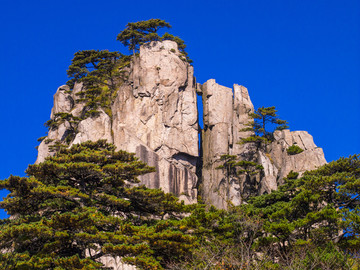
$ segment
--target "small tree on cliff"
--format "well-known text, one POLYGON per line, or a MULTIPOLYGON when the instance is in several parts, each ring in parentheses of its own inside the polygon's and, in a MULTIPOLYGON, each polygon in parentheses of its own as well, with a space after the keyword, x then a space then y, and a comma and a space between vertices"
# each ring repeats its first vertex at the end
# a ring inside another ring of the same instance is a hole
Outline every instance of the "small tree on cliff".
POLYGON ((123 31, 118 34, 117 39, 119 41, 125 46, 127 46, 135 55, 135 50, 138 50, 140 45, 150 41, 160 40, 160 36, 156 32, 161 28, 171 28, 170 24, 163 20, 157 19, 149 19, 151 20, 128 23, 126 27, 123 31))
POLYGON ((160 190, 153 190, 143 187, 132 187, 132 183, 138 182, 137 176, 154 171, 155 170, 137 159, 134 155, 123 151, 115 152, 115 147, 103 141, 96 141, 73 146, 69 149, 61 148, 54 157, 48 157, 43 163, 29 166, 27 170, 28 177, 11 176, 7 179, 0 182, 0 187, 8 189, 11 193, 0 204, 13 218, 1 220, 0 249, 0 269, 101 269, 103 265, 97 261, 103 255, 121 256, 123 261, 147 269, 160 269, 170 261, 178 260, 188 253, 193 244, 193 238, 183 233, 186 228, 180 225, 181 212, 184 211, 184 205, 179 203, 175 197, 160 190))
POLYGON ((75 82, 82 82, 84 87, 82 91, 78 94, 80 98, 78 101, 85 101, 84 116, 91 116, 97 113, 97 108, 101 107, 109 114, 110 108, 115 97, 119 84, 124 80, 122 72, 123 68, 129 64, 130 57, 117 52, 110 52, 106 50, 86 50, 82 51, 76 52, 67 72, 68 76, 71 78, 67 83, 72 89, 75 82))
POLYGON ((278 119, 277 111, 274 106, 272 107, 261 107, 257 109, 254 113, 250 113, 249 115, 253 120, 247 125, 250 127, 240 130, 243 131, 252 131, 254 134, 246 138, 243 138, 240 143, 246 143, 255 142, 260 146, 262 143, 267 144, 273 140, 273 135, 272 137, 273 132, 270 132, 268 128, 269 124, 276 125, 275 130, 280 130, 287 129, 288 122, 284 120, 278 119))

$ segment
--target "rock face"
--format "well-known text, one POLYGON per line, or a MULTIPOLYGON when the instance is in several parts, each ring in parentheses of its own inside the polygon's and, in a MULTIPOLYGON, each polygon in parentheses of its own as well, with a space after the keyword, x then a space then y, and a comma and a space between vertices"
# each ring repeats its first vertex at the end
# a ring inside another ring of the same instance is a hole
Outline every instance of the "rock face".
POLYGON ((156 167, 156 172, 141 177, 141 181, 151 188, 161 188, 166 192, 172 192, 188 203, 196 201, 197 194, 196 189, 197 180, 196 171, 196 164, 199 156, 198 143, 198 120, 195 87, 194 89, 193 67, 179 58, 179 53, 176 43, 169 41, 153 42, 141 47, 139 56, 133 63, 129 78, 129 83, 122 86, 112 107, 114 143, 118 149, 134 152, 144 161, 150 165, 156 167))
POLYGON ((312 170, 326 163, 323 151, 314 144, 312 136, 305 131, 296 131, 290 132, 289 130, 275 131, 274 140, 268 147, 267 151, 256 149, 252 144, 239 144, 242 138, 248 137, 252 132, 241 132, 251 120, 248 114, 254 111, 247 89, 242 86, 236 85, 231 89, 217 84, 212 78, 204 83, 198 92, 202 95, 204 116, 204 128, 202 132, 202 176, 200 188, 200 194, 207 204, 212 204, 219 208, 226 208, 229 201, 235 205, 241 204, 242 200, 250 194, 259 194, 267 193, 277 189, 278 185, 282 184, 282 180, 292 170, 301 174, 307 170, 312 170), (221 159, 221 155, 234 155, 239 160, 253 161, 263 166, 262 172, 253 176, 246 175, 234 176, 227 176, 224 170, 217 168, 224 163, 221 159), (295 144, 305 151, 295 155, 289 155, 285 149, 295 144))
POLYGON ((312 170, 317 168, 327 163, 326 162, 322 148, 317 147, 314 142, 312 136, 308 132, 304 131, 295 131, 291 132, 288 130, 283 130, 281 131, 275 131, 274 134, 275 140, 271 146, 271 157, 272 163, 274 167, 278 168, 278 179, 281 179, 287 176, 288 173, 292 170, 300 173, 301 176, 306 170, 312 170), (305 151, 295 155, 289 155, 286 151, 286 149, 295 144, 305 151))
POLYGON ((149 43, 141 46, 139 55, 133 59, 130 67, 127 71, 128 79, 120 86, 110 111, 101 109, 96 116, 84 118, 84 105, 78 98, 77 94, 83 90, 83 84, 76 83, 72 91, 66 86, 59 87, 54 97, 54 106, 51 112, 51 121, 58 123, 49 129, 48 136, 39 144, 37 163, 41 162, 48 156, 52 154, 51 149, 58 142, 66 142, 69 146, 91 140, 105 139, 120 149, 135 153, 143 161, 156 168, 156 172, 141 176, 141 182, 151 188, 160 188, 167 192, 171 192, 187 203, 196 202, 198 191, 206 203, 225 209, 230 201, 235 205, 242 203, 243 199, 250 194, 259 194, 275 190, 287 174, 292 170, 301 173, 318 167, 326 163, 322 149, 315 146, 311 135, 304 131, 275 131, 274 140, 268 147, 267 151, 259 150, 250 144, 238 144, 241 139, 250 136, 251 132, 240 131, 252 120, 248 116, 254 109, 246 88, 235 84, 232 89, 217 84, 213 78, 201 85, 195 83, 193 68, 182 57, 175 42, 171 41, 149 43), (240 160, 246 160, 256 162, 262 165, 264 169, 261 173, 252 176, 244 175, 230 178, 223 170, 216 168, 223 163, 220 159, 222 155, 234 155, 240 160), (204 128, 201 132, 198 123, 197 94, 202 95, 204 128), (302 153, 290 156, 285 149, 295 144, 303 149, 302 153), (201 150, 199 153, 199 132, 201 139, 201 150))
POLYGON ((201 195, 207 203, 212 204, 220 208, 226 208, 227 201, 230 200, 237 205, 241 203, 241 197, 239 183, 233 179, 225 179, 227 178, 222 170, 216 169, 221 164, 220 157, 226 154, 235 155, 247 152, 246 146, 242 146, 236 143, 243 138, 249 135, 245 132, 240 132, 241 128, 245 128, 245 124, 249 122, 248 114, 254 110, 251 100, 245 87, 237 85, 232 89, 217 84, 213 78, 203 84, 201 92, 203 103, 204 125, 204 129, 202 133, 202 146, 203 156, 201 195))
POLYGON ((92 141, 96 141, 101 139, 105 139, 109 142, 113 143, 112 135, 111 122, 111 118, 102 110, 100 110, 99 115, 95 118, 87 118, 83 120, 78 124, 77 133, 74 139, 70 145, 81 143, 89 140, 92 141))
MULTIPOLYGON (((175 42, 169 41, 153 42, 141 47, 139 56, 132 62, 128 81, 121 85, 111 109, 111 117, 101 109, 96 117, 91 117, 81 120, 76 127, 76 134, 69 146, 89 140, 95 141, 101 139, 106 139, 109 143, 114 143, 118 150, 124 150, 136 153, 141 160, 156 168, 156 172, 140 177, 141 182, 151 188, 161 188, 166 192, 172 192, 187 203, 196 202, 197 194, 196 184, 198 180, 196 170, 199 154, 198 123, 197 101, 193 73, 193 67, 183 60, 175 42)), ((54 97, 54 106, 50 118, 54 121, 58 113, 68 113, 77 117, 81 117, 84 104, 76 102, 78 92, 82 90, 82 84, 75 84, 72 93, 68 86, 60 86, 54 97)), ((68 121, 64 121, 55 129, 50 129, 47 138, 40 144, 38 158, 36 163, 42 162, 46 156, 51 154, 49 147, 57 141, 64 141, 68 133, 74 130, 68 121)))
MULTIPOLYGON (((52 155, 51 147, 55 141, 64 141, 67 136, 68 132, 71 128, 71 124, 67 121, 63 121, 65 122, 60 123, 57 128, 50 128, 47 137, 40 144, 38 148, 38 155, 37 159, 35 163, 37 164, 44 161, 45 157, 52 155)), ((70 113, 75 105, 74 98, 70 91, 69 86, 63 85, 59 87, 54 95, 54 105, 51 111, 50 119, 55 120, 57 114, 62 113, 70 113)))

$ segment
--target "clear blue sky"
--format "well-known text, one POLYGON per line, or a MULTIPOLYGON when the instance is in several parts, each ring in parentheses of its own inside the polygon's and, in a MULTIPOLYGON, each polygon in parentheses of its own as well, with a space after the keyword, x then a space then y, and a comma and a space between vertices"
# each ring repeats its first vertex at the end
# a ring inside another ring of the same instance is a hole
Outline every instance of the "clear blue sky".
POLYGON ((36 159, 37 138, 45 135, 46 130, 43 124, 49 119, 53 95, 58 87, 67 81, 66 71, 75 51, 89 49, 105 49, 126 51, 116 39, 116 35, 125 27, 126 23, 153 18, 164 19, 174 25, 170 32, 184 39, 188 47, 189 56, 194 60, 195 75, 200 84, 213 77, 220 84, 231 87, 234 82, 248 87, 254 106, 276 106, 281 117, 289 121, 291 130, 306 130, 313 135, 316 144, 323 148, 328 161, 360 152, 360 0, 287 0, 175 1, 134 1, 32 0, 4 0, 0 2, 1 48, 0 68, 1 80, 0 117, 2 154, 0 158, 0 179, 7 178, 10 174, 23 175, 28 164, 32 164, 36 159))

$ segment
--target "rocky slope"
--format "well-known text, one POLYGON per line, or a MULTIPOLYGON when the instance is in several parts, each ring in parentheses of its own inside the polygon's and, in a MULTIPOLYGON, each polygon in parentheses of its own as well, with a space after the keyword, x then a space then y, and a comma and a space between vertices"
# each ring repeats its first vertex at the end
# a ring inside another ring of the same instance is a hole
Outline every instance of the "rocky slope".
MULTIPOLYGON (((98 115, 84 119, 77 123, 65 119, 59 123, 57 127, 50 129, 46 138, 40 143, 37 163, 42 162, 45 157, 52 154, 51 149, 57 141, 66 142, 69 146, 89 140, 106 139, 120 149, 136 153, 141 160, 156 168, 156 172, 142 177, 141 182, 151 188, 160 188, 167 192, 172 192, 187 203, 196 203, 198 192, 206 202, 225 209, 229 200, 237 206, 250 192, 259 194, 275 190, 285 176, 292 170, 302 173, 307 170, 313 169, 326 163, 322 149, 315 146, 311 135, 304 131, 277 131, 274 135, 275 139, 268 147, 266 152, 254 149, 251 145, 239 145, 239 141, 251 133, 239 131, 250 121, 248 113, 255 111, 246 88, 235 84, 233 89, 218 85, 213 78, 202 85, 196 83, 193 73, 193 68, 182 57, 175 42, 171 41, 149 43, 141 46, 139 54, 132 62, 128 71, 128 78, 118 89, 116 98, 113 102, 110 113, 100 109, 98 115), (264 167, 263 173, 250 177, 241 176, 225 180, 224 171, 215 168, 221 164, 219 157, 224 154, 237 155, 240 159, 256 161, 264 167), (202 96, 204 129, 200 130, 198 122, 197 94, 202 96), (298 155, 288 155, 286 149, 294 144, 305 150, 298 155)), ((51 113, 51 119, 55 119, 59 113, 66 113, 78 118, 81 114, 84 104, 76 98, 83 89, 82 84, 76 84, 71 92, 68 86, 60 86, 54 96, 54 106, 51 113)))

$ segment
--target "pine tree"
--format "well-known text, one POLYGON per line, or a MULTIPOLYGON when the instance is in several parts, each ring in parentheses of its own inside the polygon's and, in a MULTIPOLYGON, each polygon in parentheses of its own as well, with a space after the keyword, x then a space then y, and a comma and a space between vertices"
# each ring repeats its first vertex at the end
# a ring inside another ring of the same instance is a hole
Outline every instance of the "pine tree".
POLYGON ((106 50, 101 51, 97 50, 86 50, 77 52, 76 52, 67 72, 68 75, 71 79, 66 83, 72 88, 75 82, 82 83, 84 87, 82 91, 76 94, 79 96, 78 102, 85 102, 85 106, 83 112, 83 117, 96 116, 98 112, 99 107, 103 108, 105 112, 111 115, 111 110, 110 108, 117 92, 118 88, 125 78, 123 75, 123 68, 130 64, 130 57, 119 53, 120 52, 110 52, 106 50))
POLYGON ((334 250, 356 254, 360 247, 360 221, 359 217, 360 209, 360 155, 355 155, 348 158, 341 158, 323 166, 316 170, 305 173, 302 177, 298 179, 298 173, 291 172, 285 180, 285 184, 279 187, 279 190, 268 194, 252 198, 247 205, 242 206, 249 215, 262 216, 264 223, 264 234, 258 238, 258 247, 264 248, 274 256, 285 258, 298 248, 304 248, 313 249, 318 247, 325 249, 330 244, 334 245, 334 250))
POLYGON ((123 31, 118 34, 117 38, 123 45, 128 47, 130 51, 132 50, 135 55, 135 51, 139 49, 139 46, 147 42, 160 40, 160 36, 156 32, 161 28, 171 28, 170 24, 163 20, 157 19, 152 19, 145 21, 141 21, 132 23, 128 23, 126 27, 123 31))
POLYGON ((247 143, 254 142, 259 146, 262 144, 267 144, 273 140, 272 136, 273 132, 269 131, 268 125, 271 124, 276 125, 275 130, 282 130, 288 128, 287 121, 278 118, 277 111, 274 106, 272 107, 261 107, 257 109, 254 113, 250 113, 249 115, 253 120, 247 125, 250 127, 240 130, 243 131, 252 131, 254 134, 249 137, 242 139, 240 143, 247 143))
POLYGON ((28 177, 11 176, 0 183, 0 187, 8 189, 11 193, 0 204, 12 217, 2 221, 0 239, 0 263, 1 269, 101 269, 103 265, 97 261, 103 255, 121 256, 125 262, 147 269, 161 269, 171 260, 179 260, 187 254, 192 246, 194 239, 185 233, 186 227, 182 226, 180 220, 185 208, 173 195, 167 194, 158 189, 152 190, 142 186, 134 186, 138 181, 137 177, 143 174, 153 172, 153 168, 140 161, 132 154, 122 151, 115 152, 114 146, 103 141, 97 141, 75 145, 68 149, 62 147, 54 157, 49 157, 42 163, 29 166, 26 172, 28 177))

